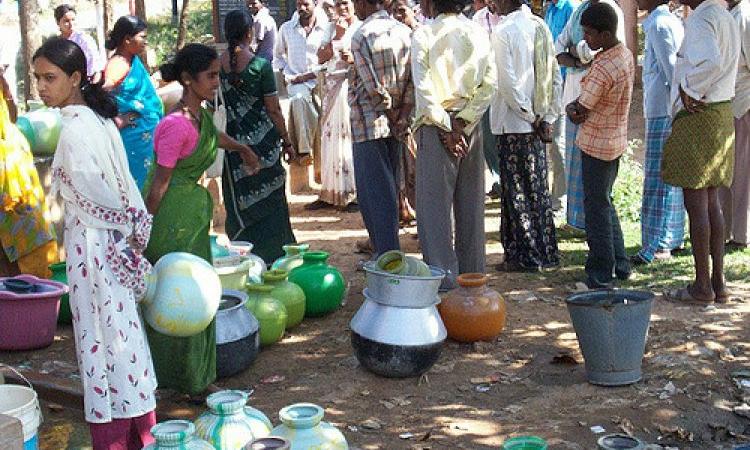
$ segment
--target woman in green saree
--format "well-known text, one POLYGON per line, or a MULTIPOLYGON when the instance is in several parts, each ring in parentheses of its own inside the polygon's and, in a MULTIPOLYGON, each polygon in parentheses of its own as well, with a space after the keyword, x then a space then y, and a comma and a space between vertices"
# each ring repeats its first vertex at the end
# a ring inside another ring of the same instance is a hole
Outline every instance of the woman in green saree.
MULTIPOLYGON (((258 157, 249 146, 240 144, 223 133, 217 131, 210 113, 201 107, 201 102, 213 98, 219 83, 219 66, 218 55, 212 48, 198 44, 189 44, 179 51, 174 61, 161 67, 163 80, 178 81, 183 85, 183 97, 155 129, 155 150, 156 164, 146 188, 147 195, 146 204, 148 211, 154 215, 152 232, 145 255, 153 264, 164 254, 172 252, 189 252, 211 262, 209 231, 213 207, 209 192, 197 182, 215 159, 218 145, 240 158, 244 170, 254 174, 259 170, 258 157)), ((192 395, 202 393, 216 378, 215 321, 207 329, 195 336, 180 338, 163 335, 146 326, 159 387, 170 388, 192 395)))
POLYGON ((295 242, 289 219, 289 210, 285 193, 285 170, 281 163, 282 152, 287 159, 294 159, 296 155, 289 139, 279 104, 272 67, 269 61, 252 53, 250 49, 252 38, 252 17, 245 10, 234 10, 227 15, 224 25, 225 35, 228 41, 228 50, 221 56, 221 87, 227 110, 227 133, 240 142, 250 145, 258 153, 261 169, 257 175, 249 175, 241 169, 241 160, 235 155, 230 154, 225 156, 222 184, 227 216, 224 229, 231 240, 249 241, 254 245, 253 252, 269 263, 283 255, 283 245, 295 242))

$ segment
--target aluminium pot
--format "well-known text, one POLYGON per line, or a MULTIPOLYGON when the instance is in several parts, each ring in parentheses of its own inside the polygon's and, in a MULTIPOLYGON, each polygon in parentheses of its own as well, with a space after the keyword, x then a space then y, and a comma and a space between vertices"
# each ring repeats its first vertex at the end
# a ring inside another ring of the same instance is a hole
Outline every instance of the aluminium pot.
POLYGON ((418 376, 430 369, 439 358, 447 333, 444 325, 435 305, 440 300, 435 296, 432 305, 422 308, 402 308, 381 304, 366 296, 364 303, 350 322, 352 345, 356 356, 361 365, 372 372, 385 377, 400 378, 418 376))
POLYGON ((241 372, 248 368, 256 358, 260 348, 259 331, 259 323, 249 310, 245 307, 248 297, 244 292, 224 289, 216 316, 216 363, 217 377, 222 378, 228 377, 241 372))

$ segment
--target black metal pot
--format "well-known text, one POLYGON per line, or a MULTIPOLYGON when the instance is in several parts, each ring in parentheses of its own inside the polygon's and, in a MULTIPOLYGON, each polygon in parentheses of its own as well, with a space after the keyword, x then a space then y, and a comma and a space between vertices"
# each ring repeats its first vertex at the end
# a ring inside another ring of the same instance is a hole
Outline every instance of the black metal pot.
POLYGON ((247 369, 255 360, 259 352, 260 346, 258 322, 245 306, 247 295, 241 291, 224 290, 216 318, 216 369, 218 378, 223 378, 235 375, 247 369))

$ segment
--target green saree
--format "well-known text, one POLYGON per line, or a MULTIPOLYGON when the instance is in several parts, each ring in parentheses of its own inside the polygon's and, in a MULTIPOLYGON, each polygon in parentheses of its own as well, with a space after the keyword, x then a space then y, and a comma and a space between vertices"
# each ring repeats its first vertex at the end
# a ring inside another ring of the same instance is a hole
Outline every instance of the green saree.
MULTIPOLYGON (((202 110, 200 138, 192 155, 177 162, 172 173, 169 186, 154 217, 151 235, 145 254, 149 261, 154 265, 162 255, 172 252, 189 252, 211 262, 209 231, 213 208, 213 203, 209 192, 196 182, 216 158, 218 135, 211 116, 206 110, 202 110)), ((216 378, 216 351, 215 340, 215 319, 206 330, 194 336, 183 338, 167 336, 156 331, 146 325, 147 334, 158 382, 160 388, 170 388, 184 393, 195 394, 203 392, 216 378)), ((149 191, 151 176, 145 191, 149 191)))

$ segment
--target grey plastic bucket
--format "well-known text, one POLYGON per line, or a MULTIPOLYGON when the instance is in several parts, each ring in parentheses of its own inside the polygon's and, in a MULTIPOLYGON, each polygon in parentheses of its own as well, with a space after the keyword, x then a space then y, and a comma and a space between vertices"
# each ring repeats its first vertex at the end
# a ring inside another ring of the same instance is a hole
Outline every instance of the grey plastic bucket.
POLYGON ((587 379, 592 384, 611 386, 631 384, 640 380, 642 376, 641 366, 649 327, 653 294, 645 291, 608 289, 588 291, 571 295, 566 299, 567 306, 585 363, 587 379))

